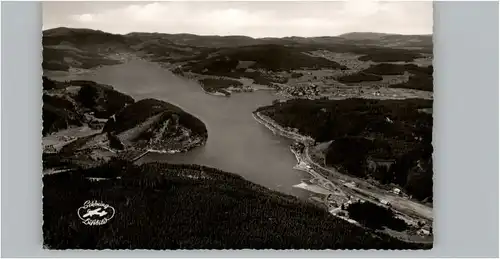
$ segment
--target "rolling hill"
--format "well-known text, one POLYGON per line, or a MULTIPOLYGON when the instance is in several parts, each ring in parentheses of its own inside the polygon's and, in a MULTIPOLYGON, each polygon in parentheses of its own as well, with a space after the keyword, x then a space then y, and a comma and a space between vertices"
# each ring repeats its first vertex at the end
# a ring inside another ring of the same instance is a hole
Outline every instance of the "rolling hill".
MULTIPOLYGON (((396 56, 390 60, 410 60, 419 56, 418 52, 432 53, 432 36, 424 35, 395 35, 391 34, 383 35, 376 34, 369 36, 357 33, 347 34, 335 37, 315 37, 253 38, 245 36, 206 36, 186 34, 146 33, 135 32, 124 35, 114 34, 96 30, 59 27, 43 31, 44 60, 43 67, 47 70, 57 70, 68 71, 70 67, 87 69, 103 65, 117 64, 121 62, 112 55, 119 53, 130 53, 149 58, 155 61, 165 61, 184 58, 192 59, 203 53, 207 54, 223 49, 241 49, 241 55, 246 55, 248 48, 252 46, 269 46, 273 45, 285 47, 298 47, 305 51, 320 49, 326 49, 343 52, 350 52, 368 55, 367 60, 378 60, 377 56, 396 56)), ((292 57, 283 61, 292 61, 296 58, 305 59, 299 56, 292 57)))

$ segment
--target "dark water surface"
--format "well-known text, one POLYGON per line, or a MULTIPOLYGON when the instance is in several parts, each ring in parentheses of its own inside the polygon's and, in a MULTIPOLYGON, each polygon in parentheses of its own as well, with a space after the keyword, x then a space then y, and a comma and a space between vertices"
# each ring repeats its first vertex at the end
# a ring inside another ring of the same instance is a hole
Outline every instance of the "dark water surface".
POLYGON ((172 154, 150 154, 142 158, 141 161, 163 161, 171 163, 201 164, 241 175, 248 180, 275 190, 303 197, 309 194, 291 186, 300 183, 300 179, 307 178, 309 174, 293 169, 297 162, 294 156, 289 150, 290 140, 276 135, 255 120, 251 112, 261 106, 270 105, 275 98, 270 91, 259 91, 251 93, 235 93, 229 98, 205 94, 197 83, 177 76, 157 64, 139 60, 135 60, 124 64, 102 67, 96 70, 92 74, 76 76, 73 79, 85 79, 111 85, 117 90, 130 95, 136 99, 153 98, 169 102, 178 106, 202 120, 206 125, 208 132, 208 139, 206 145, 192 150, 186 153, 172 154))

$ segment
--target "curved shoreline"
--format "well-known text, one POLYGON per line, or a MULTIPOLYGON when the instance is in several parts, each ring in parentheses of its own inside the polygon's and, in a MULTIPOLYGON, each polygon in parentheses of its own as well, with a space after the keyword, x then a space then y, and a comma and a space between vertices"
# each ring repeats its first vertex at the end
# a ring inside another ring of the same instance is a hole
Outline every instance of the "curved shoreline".
POLYGON ((252 115, 254 118, 256 120, 274 133, 282 136, 296 141, 305 144, 312 144, 315 142, 313 138, 308 136, 304 136, 298 133, 289 131, 287 130, 283 127, 270 118, 264 115, 263 115, 259 112, 253 112, 252 115))
MULTIPOLYGON (((315 141, 311 138, 307 136, 303 136, 296 131, 294 133, 289 129, 283 127, 272 120, 272 119, 257 112, 253 112, 253 117, 260 123, 264 125, 274 133, 304 144, 306 144, 303 154, 295 154, 298 163, 295 167, 300 170, 304 170, 314 176, 319 177, 319 176, 328 181, 344 188, 346 182, 339 182, 339 179, 343 179, 344 177, 339 177, 339 172, 331 172, 331 170, 321 166, 312 161, 308 155, 309 149, 315 141), (307 165, 306 169, 302 168, 302 165, 307 165)), ((370 195, 371 191, 364 190, 357 188, 355 190, 358 194, 361 190, 365 200, 368 196, 373 199, 382 196, 380 195, 370 195)), ((143 153, 157 152, 159 153, 168 152, 171 150, 150 150, 144 149, 143 153)), ((197 146, 203 145, 206 141, 206 138, 205 141, 200 142, 189 148, 186 151, 197 146)), ((194 79, 188 76, 184 76, 174 73, 176 75, 190 80, 194 79)), ((411 206, 403 206, 403 210, 412 209, 411 206)), ((423 217, 432 220, 432 210, 429 217, 425 216, 423 217)), ((354 189, 350 186, 346 186, 350 190, 354 189)), ((172 71, 167 68, 162 68, 168 71, 172 71)), ((379 201, 375 200, 378 204, 379 201)), ((203 91, 203 87, 200 86, 203 91)), ((261 90, 267 90, 266 88, 261 90)), ((151 62, 157 64, 156 62, 151 62)))
POLYGON ((206 144, 207 139, 206 138, 199 141, 195 142, 188 146, 181 149, 152 149, 150 148, 145 150, 144 152, 137 156, 131 159, 132 163, 140 159, 150 153, 161 154, 169 154, 184 153, 189 151, 195 148, 202 146, 206 144))
MULTIPOLYGON (((274 133, 298 142, 304 144, 304 152, 300 153, 292 149, 291 150, 294 154, 297 160, 297 164, 294 168, 307 172, 313 176, 323 178, 322 180, 331 183, 355 197, 373 202, 380 206, 387 207, 386 205, 380 202, 381 198, 382 197, 387 200, 387 195, 383 191, 379 191, 383 194, 376 193, 350 185, 340 178, 335 180, 336 175, 340 174, 315 163, 309 156, 309 149, 314 142, 312 138, 307 136, 303 136, 297 133, 288 131, 270 118, 256 111, 252 114, 256 120, 274 133)), ((429 222, 432 222, 432 209, 422 204, 406 199, 398 197, 394 198, 389 197, 390 201, 394 201, 391 207, 401 213, 411 218, 422 219, 429 222)), ((369 184, 360 179, 356 179, 358 182, 362 182, 365 184, 369 184)), ((345 178, 355 179, 352 177, 345 176, 345 178)), ((370 186, 373 188, 378 188, 374 186, 370 186)))
MULTIPOLYGON (((419 226, 419 222, 424 221, 427 225, 432 227, 432 209, 427 208, 423 205, 409 200, 398 197, 399 200, 388 199, 383 191, 379 193, 366 189, 362 189, 363 185, 361 183, 372 185, 360 179, 353 181, 353 177, 345 176, 337 172, 332 172, 331 170, 319 165, 310 158, 309 153, 309 148, 315 144, 314 140, 310 137, 299 134, 295 132, 290 132, 270 118, 256 111, 252 113, 255 120, 270 130, 275 134, 291 139, 304 145, 303 151, 295 150, 293 146, 289 149, 295 156, 297 160, 297 164, 292 168, 306 172, 312 176, 315 181, 314 183, 303 183, 293 186, 311 191, 310 188, 302 188, 306 185, 310 185, 317 186, 323 189, 331 195, 335 196, 337 201, 344 203, 345 199, 349 203, 358 200, 371 202, 385 208, 392 208, 397 217, 403 220, 410 225, 419 226), (391 202, 390 206, 382 202, 382 200, 391 202)), ((403 237, 391 234, 389 230, 381 230, 381 231, 405 242, 428 243, 433 243, 433 235, 430 236, 430 240, 413 241, 411 239, 412 233, 407 237, 403 237)), ((337 215, 339 208, 327 206, 327 210, 330 214, 354 224, 359 225, 356 221, 341 215, 337 215)), ((371 186, 375 190, 379 188, 371 186)))

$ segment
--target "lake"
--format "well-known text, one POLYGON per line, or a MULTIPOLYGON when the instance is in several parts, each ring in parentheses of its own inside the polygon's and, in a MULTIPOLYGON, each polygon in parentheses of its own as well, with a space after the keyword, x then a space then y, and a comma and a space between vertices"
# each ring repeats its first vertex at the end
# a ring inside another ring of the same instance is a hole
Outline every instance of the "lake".
MULTIPOLYGON (((308 192, 291 186, 301 183, 302 179, 310 178, 307 173, 293 169, 297 162, 294 155, 290 151, 289 146, 292 142, 288 139, 275 135, 264 126, 258 123, 252 116, 252 112, 261 106, 270 105, 276 98, 271 91, 265 90, 248 93, 233 93, 230 98, 206 94, 196 82, 177 76, 155 63, 139 60, 134 60, 118 65, 101 67, 88 74, 71 76, 71 79, 83 79, 111 85, 117 90, 133 97, 137 100, 148 98, 154 98, 174 104, 197 117, 205 123, 208 131, 208 139, 205 146, 197 148, 185 153, 171 154, 149 154, 143 157, 140 162, 159 161, 174 163, 197 164, 213 167, 240 175, 246 179, 253 182, 275 190, 305 198, 309 196, 308 192)), ((65 81, 69 78, 52 77, 56 79, 65 81)))

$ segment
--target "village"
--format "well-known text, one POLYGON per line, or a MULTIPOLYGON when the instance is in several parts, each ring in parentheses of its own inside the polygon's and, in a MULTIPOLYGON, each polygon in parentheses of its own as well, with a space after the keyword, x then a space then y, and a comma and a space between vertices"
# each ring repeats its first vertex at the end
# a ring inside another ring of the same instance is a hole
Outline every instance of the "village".
MULTIPOLYGON (((167 68, 173 72, 186 78, 200 82, 206 79, 219 80, 221 85, 216 91, 206 93, 224 96, 229 96, 234 92, 250 92, 262 89, 274 89, 279 97, 283 99, 293 99, 297 98, 312 99, 326 98, 331 99, 358 98, 385 99, 398 99, 415 98, 432 99, 432 92, 403 88, 392 88, 391 85, 403 84, 407 82, 412 74, 407 71, 401 74, 376 76, 376 79, 367 79, 351 82, 343 81, 342 77, 353 75, 382 62, 366 61, 359 60, 361 55, 350 53, 336 53, 325 50, 317 50, 302 53, 314 57, 319 57, 334 61, 341 65, 343 69, 298 69, 275 71, 251 67, 256 62, 239 60, 237 68, 232 70, 232 74, 238 69, 244 69, 244 73, 239 77, 234 77, 215 75, 208 73, 207 69, 199 72, 194 72, 184 68, 185 62, 163 63, 163 67, 167 68), (259 74, 260 80, 244 77, 253 74, 259 74), (235 83, 225 87, 231 80, 235 83)), ((424 67, 432 65, 431 55, 422 54, 423 58, 417 58, 410 62, 383 62, 384 64, 409 65, 424 67)))

